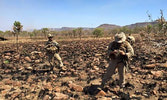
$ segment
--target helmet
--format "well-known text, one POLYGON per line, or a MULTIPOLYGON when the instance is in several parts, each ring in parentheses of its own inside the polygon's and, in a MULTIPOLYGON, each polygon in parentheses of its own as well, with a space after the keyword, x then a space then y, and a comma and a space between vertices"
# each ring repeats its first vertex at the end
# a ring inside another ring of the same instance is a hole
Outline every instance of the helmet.
POLYGON ((119 43, 123 43, 122 42, 126 41, 126 37, 124 32, 122 32, 120 33, 115 35, 115 41, 119 43))
POLYGON ((53 35, 52 34, 48 34, 48 38, 53 38, 53 35))
POLYGON ((135 38, 132 36, 128 36, 127 39, 128 42, 132 44, 135 43, 135 38))

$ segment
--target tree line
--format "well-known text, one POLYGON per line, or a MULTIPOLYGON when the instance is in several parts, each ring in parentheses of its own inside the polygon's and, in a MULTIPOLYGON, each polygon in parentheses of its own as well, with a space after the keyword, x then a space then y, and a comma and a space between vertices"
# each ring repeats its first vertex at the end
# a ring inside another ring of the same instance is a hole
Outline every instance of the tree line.
POLYGON ((167 22, 164 17, 163 15, 163 11, 161 10, 160 9, 160 13, 161 15, 159 19, 153 21, 151 15, 147 13, 148 16, 150 21, 153 22, 157 22, 154 25, 149 23, 145 26, 143 27, 137 26, 133 28, 123 27, 118 28, 110 29, 107 30, 103 28, 87 29, 88 30, 81 28, 81 27, 70 30, 57 31, 53 31, 48 28, 43 28, 39 30, 35 29, 31 32, 27 31, 22 31, 23 27, 19 21, 15 21, 13 25, 13 31, 10 31, 8 30, 4 32, 2 31, 0 31, 0 36, 3 37, 8 37, 13 36, 18 38, 18 36, 24 37, 37 38, 41 37, 42 38, 46 38, 48 33, 50 33, 58 37, 65 38, 65 37, 72 38, 80 38, 80 39, 87 36, 90 37, 94 37, 98 38, 101 37, 105 37, 110 36, 116 33, 123 32, 130 34, 143 32, 144 33, 150 34, 152 33, 160 35, 167 35, 167 22))

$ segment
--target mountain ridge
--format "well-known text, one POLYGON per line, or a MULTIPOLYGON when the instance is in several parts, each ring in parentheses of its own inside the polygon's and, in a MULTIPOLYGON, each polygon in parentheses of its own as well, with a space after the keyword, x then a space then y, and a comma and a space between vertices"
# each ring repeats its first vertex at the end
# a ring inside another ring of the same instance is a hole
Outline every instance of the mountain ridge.
MULTIPOLYGON (((156 21, 152 22, 138 22, 133 24, 122 26, 114 24, 106 24, 108 23, 102 24, 94 28, 90 27, 68 27, 54 28, 47 28, 51 31, 67 31, 79 28, 82 28, 84 30, 92 30, 96 28, 103 28, 105 30, 110 30, 118 28, 125 27, 132 29, 136 27, 144 27, 148 25, 149 24, 154 25, 158 23, 159 22, 156 21)), ((31 30, 33 30, 32 28, 31 30)), ((40 28, 39 30, 41 30, 40 28)))

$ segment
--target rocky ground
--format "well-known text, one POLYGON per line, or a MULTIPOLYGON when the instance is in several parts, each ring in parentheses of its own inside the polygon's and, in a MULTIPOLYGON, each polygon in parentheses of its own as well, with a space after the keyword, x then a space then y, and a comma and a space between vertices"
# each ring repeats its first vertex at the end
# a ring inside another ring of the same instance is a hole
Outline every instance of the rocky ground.
POLYGON ((156 38, 137 40, 133 46, 135 51, 135 55, 131 61, 130 68, 129 72, 126 73, 126 86, 124 89, 120 89, 118 85, 118 74, 113 75, 113 79, 110 80, 103 90, 100 90, 98 87, 101 81, 101 78, 106 70, 108 63, 107 64, 108 59, 106 53, 107 47, 111 40, 107 39, 86 40, 64 41, 58 41, 61 46, 61 50, 60 54, 66 67, 67 68, 60 68, 55 64, 54 71, 50 71, 50 66, 45 55, 44 49, 44 42, 20 43, 19 46, 19 52, 16 52, 16 45, 7 43, 0 44, 0 98, 3 100, 5 99, 14 100, 73 100, 77 99, 82 100, 112 100, 130 100, 167 100, 167 37, 156 37, 156 38))

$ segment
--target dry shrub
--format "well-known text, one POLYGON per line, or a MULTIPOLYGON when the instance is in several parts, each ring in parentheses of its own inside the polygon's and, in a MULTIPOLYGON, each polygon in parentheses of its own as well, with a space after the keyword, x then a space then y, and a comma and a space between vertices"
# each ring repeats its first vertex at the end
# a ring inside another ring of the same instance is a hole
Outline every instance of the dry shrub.
POLYGON ((134 36, 135 40, 135 42, 139 42, 142 41, 143 36, 142 38, 140 34, 134 34, 131 36, 134 36))

